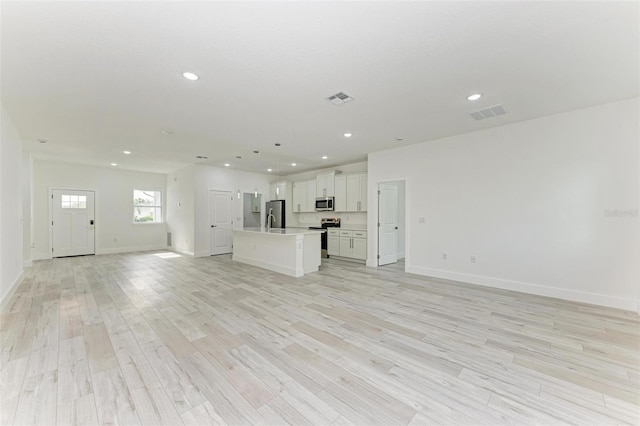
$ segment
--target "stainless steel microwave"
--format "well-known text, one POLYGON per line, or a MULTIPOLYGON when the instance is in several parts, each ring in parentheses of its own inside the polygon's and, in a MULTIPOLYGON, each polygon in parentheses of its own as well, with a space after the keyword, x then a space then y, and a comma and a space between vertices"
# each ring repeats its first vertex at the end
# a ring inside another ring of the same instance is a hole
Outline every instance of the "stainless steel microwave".
POLYGON ((334 197, 322 197, 320 198, 316 198, 315 205, 315 210, 318 211, 334 211, 334 197))

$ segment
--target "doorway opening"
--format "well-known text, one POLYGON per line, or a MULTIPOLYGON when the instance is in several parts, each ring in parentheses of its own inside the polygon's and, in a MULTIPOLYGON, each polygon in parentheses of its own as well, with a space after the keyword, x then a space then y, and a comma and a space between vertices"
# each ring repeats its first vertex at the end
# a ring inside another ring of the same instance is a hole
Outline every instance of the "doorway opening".
POLYGON ((393 181, 393 182, 378 183, 378 266, 386 265, 396 263, 401 259, 405 259, 406 243, 406 185, 405 181, 393 181))

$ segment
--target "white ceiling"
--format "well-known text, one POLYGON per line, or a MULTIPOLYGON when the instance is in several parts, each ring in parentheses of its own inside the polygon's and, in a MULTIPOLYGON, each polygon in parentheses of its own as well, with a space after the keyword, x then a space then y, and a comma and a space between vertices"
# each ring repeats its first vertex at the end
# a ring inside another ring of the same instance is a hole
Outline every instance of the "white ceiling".
POLYGON ((209 156, 208 164, 262 172, 272 166, 280 175, 365 160, 367 153, 627 98, 639 96, 639 2, 91 2, 1 2, 1 96, 3 104, 23 136, 25 149, 33 152, 35 157, 105 166, 114 161, 126 169, 166 172, 197 162, 195 155, 209 156), (467 113, 502 103, 509 114, 476 122, 467 113), (355 100, 339 107, 324 99, 340 91, 348 92, 355 100), (181 75, 185 70, 197 73, 201 80, 188 82, 181 75), (468 102, 466 96, 477 91, 485 95, 480 101, 468 102), (350 140, 341 136, 346 132, 354 133, 350 140), (121 150, 134 151, 126 157, 121 150))

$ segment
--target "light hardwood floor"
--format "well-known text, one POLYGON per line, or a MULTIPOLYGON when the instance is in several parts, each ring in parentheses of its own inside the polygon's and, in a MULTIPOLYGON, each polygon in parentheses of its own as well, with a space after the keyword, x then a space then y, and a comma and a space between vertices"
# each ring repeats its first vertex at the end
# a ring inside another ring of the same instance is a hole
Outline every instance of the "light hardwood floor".
POLYGON ((297 279, 230 261, 230 257, 190 258, 165 251, 70 258, 36 262, 1 316, 1 425, 46 424, 272 424, 383 424, 387 425, 462 424, 640 424, 640 335, 638 314, 405 274, 397 266, 377 269, 329 259, 318 272, 297 279))

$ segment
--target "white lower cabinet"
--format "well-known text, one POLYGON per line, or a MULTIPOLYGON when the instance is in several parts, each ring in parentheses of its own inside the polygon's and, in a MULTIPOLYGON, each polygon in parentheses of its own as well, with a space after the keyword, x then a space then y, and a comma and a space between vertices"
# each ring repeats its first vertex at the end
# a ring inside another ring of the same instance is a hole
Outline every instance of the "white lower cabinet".
POLYGON ((327 253, 329 256, 333 255, 338 256, 340 255, 340 239, 338 234, 336 230, 335 235, 332 235, 330 230, 327 239, 327 253))
POLYGON ((354 235, 352 239, 352 256, 353 258, 366 261, 367 257, 367 245, 366 232, 364 232, 364 238, 356 236, 356 231, 354 231, 354 235))
POLYGON ((345 258, 365 261, 367 257, 367 232, 358 230, 329 229, 327 242, 328 246, 328 254, 345 258))

